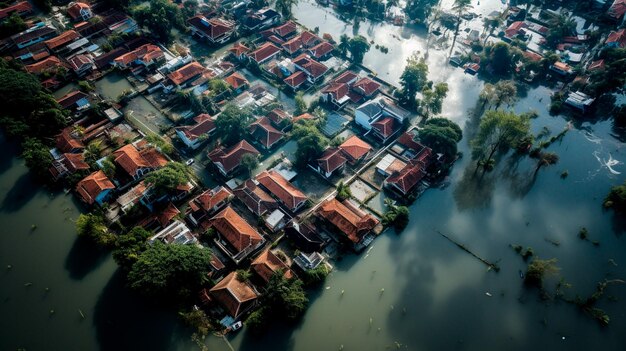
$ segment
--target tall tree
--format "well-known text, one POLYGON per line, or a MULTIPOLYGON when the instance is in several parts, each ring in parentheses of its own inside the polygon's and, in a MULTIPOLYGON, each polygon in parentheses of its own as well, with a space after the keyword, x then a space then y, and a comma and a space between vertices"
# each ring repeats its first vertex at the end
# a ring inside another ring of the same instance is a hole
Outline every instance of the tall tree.
POLYGON ((530 126, 529 116, 523 115, 519 115, 509 112, 490 110, 485 113, 481 120, 478 131, 475 137, 472 141, 472 154, 474 158, 482 161, 482 164, 490 164, 496 151, 515 147, 520 140, 529 134, 530 126))
POLYGON ((472 8, 471 0, 455 0, 452 9, 457 15, 457 22, 451 47, 449 56, 451 56, 456 42, 457 37, 459 33, 461 23, 463 14, 472 8))
POLYGON ((43 179, 49 176, 49 172, 48 170, 51 165, 53 160, 48 148, 42 142, 37 139, 31 138, 27 138, 22 145, 23 149, 22 157, 24 158, 26 166, 39 178, 43 179))
POLYGON ((446 96, 449 89, 447 83, 443 82, 438 83, 432 88, 427 87, 423 89, 422 94, 422 106, 425 117, 429 117, 431 113, 435 115, 441 113, 442 109, 442 103, 446 96))
POLYGON ((249 119, 252 117, 249 111, 245 109, 241 110, 233 104, 227 104, 215 120, 217 135, 219 135, 222 143, 227 146, 235 144, 241 140, 246 132, 245 128, 249 119))
POLYGON ((348 50, 349 46, 349 43, 350 39, 348 35, 344 34, 343 33, 340 37, 339 43, 337 49, 338 47, 339 52, 342 57, 347 57, 348 50))
POLYGON ((179 186, 186 184, 189 180, 189 175, 186 166, 177 162, 170 162, 164 167, 152 172, 145 177, 145 182, 153 187, 151 188, 157 196, 161 196, 173 193, 177 188, 179 186))
POLYGON ((292 16, 292 7, 298 3, 298 0, 276 0, 275 4, 276 10, 277 10, 286 18, 291 18, 292 16))
POLYGON ((423 58, 413 55, 407 59, 407 63, 403 72, 400 78, 400 83, 402 87, 400 99, 401 104, 409 108, 415 109, 416 105, 416 94, 424 88, 428 81, 428 66, 423 58))
POLYGON ((541 168, 545 166, 553 165, 557 163, 559 159, 559 157, 556 153, 550 152, 541 152, 538 157, 538 159, 536 167, 534 172, 534 176, 536 176, 541 168))
POLYGON ((452 121, 445 118, 433 118, 426 121, 423 128, 420 130, 418 135, 421 142, 432 149, 436 153, 442 153, 447 160, 453 160, 457 153, 457 144, 462 138, 462 130, 457 124, 452 121))
POLYGON ((365 55, 370 49, 370 45, 366 38, 360 35, 356 35, 348 41, 348 50, 350 53, 351 58, 354 63, 358 64, 362 63, 365 55))

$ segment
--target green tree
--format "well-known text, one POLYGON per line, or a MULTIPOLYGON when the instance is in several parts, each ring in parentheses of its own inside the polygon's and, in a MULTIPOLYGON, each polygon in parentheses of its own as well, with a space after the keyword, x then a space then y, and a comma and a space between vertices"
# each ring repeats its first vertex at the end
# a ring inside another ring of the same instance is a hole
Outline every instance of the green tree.
POLYGON ((17 13, 13 13, 5 21, 0 24, 0 37, 5 38, 26 30, 28 26, 21 17, 17 13))
POLYGON ((101 164, 101 168, 102 170, 109 179, 113 179, 115 175, 116 171, 116 167, 113 161, 108 157, 102 161, 101 164))
POLYGON ((480 122, 478 131, 471 143, 473 157, 482 161, 487 165, 491 162, 496 151, 501 150, 509 149, 517 146, 518 142, 529 134, 530 126, 529 116, 525 115, 518 115, 512 112, 496 111, 490 110, 485 113, 480 122))
POLYGON ((419 92, 425 87, 428 81, 428 66, 426 63, 424 58, 420 58, 416 56, 412 56, 407 59, 407 63, 403 72, 400 78, 400 83, 402 87, 400 100, 401 104, 409 108, 413 109, 417 106, 416 95, 419 92))
POLYGON ((545 166, 553 165, 557 163, 559 159, 559 157, 556 153, 550 152, 542 152, 538 155, 537 159, 538 159, 536 167, 535 166, 534 176, 536 176, 541 168, 545 166))
POLYGON ((452 160, 456 157, 457 151, 457 144, 462 138, 462 132, 460 127, 456 123, 444 118, 434 118, 427 120, 424 126, 419 132, 419 139, 424 145, 429 147, 436 153, 442 153, 447 160, 452 160))
POLYGON ((95 164, 98 159, 100 159, 101 155, 103 149, 101 141, 97 140, 95 140, 91 142, 85 147, 84 154, 84 160, 94 168, 95 168, 95 164))
POLYGON ((148 29, 150 33, 160 41, 168 43, 172 40, 171 30, 174 28, 185 29, 185 22, 180 9, 178 6, 165 0, 150 0, 148 5, 142 5, 135 8, 130 12, 140 25, 148 29))
POLYGON ((509 75, 513 67, 514 59, 514 53, 510 46, 506 43, 502 42, 498 42, 489 49, 488 63, 492 66, 493 72, 496 76, 505 76, 509 75))
POLYGON ((76 221, 76 229, 79 236, 87 238, 103 246, 110 246, 114 244, 115 240, 115 235, 109 232, 108 228, 103 217, 100 215, 90 213, 88 214, 80 214, 76 221))
POLYGON ((561 270, 556 266, 557 260, 555 259, 543 260, 538 258, 534 258, 532 262, 528 265, 526 274, 524 278, 524 282, 528 285, 537 287, 541 289, 543 285, 544 278, 549 275, 553 275, 557 274, 561 270))
POLYGON ((621 185, 615 186, 611 188, 610 192, 608 194, 605 198, 603 204, 605 208, 612 208, 617 213, 621 214, 626 212, 626 181, 621 185))
POLYGON ((351 191, 349 186, 343 183, 345 182, 341 181, 337 186, 337 192, 336 199, 339 201, 343 201, 351 197, 352 195, 351 191))
POLYGON ((457 37, 459 33, 460 25, 462 21, 462 15, 470 9, 472 9, 471 0, 454 0, 453 4, 452 9, 457 15, 457 21, 456 28, 454 34, 450 52, 449 56, 451 56, 456 42, 457 37))
POLYGON ((292 7, 298 3, 298 0, 276 0, 275 4, 276 10, 282 14, 287 19, 292 17, 292 7))
POLYGON ((405 229, 408 224, 409 220, 409 211, 407 207, 403 206, 395 206, 389 199, 385 201, 385 205, 387 206, 387 210, 382 218, 382 222, 384 226, 393 226, 396 232, 400 232, 405 229))
POLYGON ((218 116, 215 122, 216 126, 217 135, 219 135, 222 142, 225 146, 230 146, 242 140, 246 132, 246 126, 248 121, 251 117, 251 114, 246 110, 241 110, 232 104, 228 104, 218 116))
POLYGON ((124 234, 118 235, 113 249, 112 256, 119 266, 125 271, 129 271, 140 255, 146 248, 146 240, 153 234, 142 227, 135 227, 124 234))
POLYGON ((296 94, 295 99, 295 109, 294 114, 296 115, 300 115, 307 111, 307 105, 303 97, 303 94, 304 93, 300 92, 296 94))
POLYGON ((283 271, 279 270, 272 275, 268 283, 265 295, 262 298, 262 302, 268 309, 276 320, 281 320, 294 321, 301 317, 305 311, 308 305, 308 299, 302 287, 303 282, 296 278, 289 279, 285 278, 283 271))
POLYGON ((157 240, 147 247, 139 256, 128 274, 128 281, 131 288, 149 297, 156 298, 178 298, 187 299, 195 295, 209 279, 211 253, 209 249, 195 245, 165 244, 157 240))
POLYGON ((361 64, 365 55, 370 49, 370 45, 366 38, 360 35, 356 35, 348 41, 348 51, 350 52, 350 56, 352 61, 357 64, 361 64))
POLYGON ((246 175, 251 175, 251 172, 258 167, 259 164, 257 156, 249 153, 242 155, 241 162, 241 167, 244 171, 246 175))
POLYGON ((146 183, 150 185, 157 196, 161 196, 171 194, 175 191, 178 186, 186 184, 189 182, 189 174, 185 165, 178 162, 169 162, 166 166, 150 173, 144 178, 146 183))
POLYGON ((296 159, 295 163, 298 168, 304 168, 313 160, 319 157, 328 145, 329 141, 324 135, 322 135, 313 122, 306 123, 304 120, 302 123, 299 123, 294 126, 293 137, 297 142, 297 149, 295 155, 296 159))
POLYGON ((337 48, 339 52, 342 57, 347 57, 347 53, 348 53, 350 39, 348 35, 344 34, 340 35, 340 40, 338 45, 337 48))
POLYGON ((53 160, 48 147, 38 140, 33 138, 27 138, 22 145, 23 149, 22 156, 24 159, 26 166, 39 178, 44 179, 50 176, 48 170, 51 165, 53 160))
POLYGON ((436 84, 433 88, 427 87, 422 90, 422 106, 424 115, 428 117, 431 113, 435 115, 441 113, 442 109, 442 103, 446 96, 449 89, 447 83, 442 82, 436 84))
POLYGON ((431 14, 433 6, 435 6, 439 2, 436 0, 410 0, 406 2, 405 11, 408 17, 418 23, 425 23, 431 14))

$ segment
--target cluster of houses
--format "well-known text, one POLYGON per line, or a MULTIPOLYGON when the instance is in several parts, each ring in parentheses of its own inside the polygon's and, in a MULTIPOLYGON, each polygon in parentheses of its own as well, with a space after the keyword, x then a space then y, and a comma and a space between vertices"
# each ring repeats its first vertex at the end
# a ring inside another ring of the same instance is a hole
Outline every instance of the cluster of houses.
MULTIPOLYGON (((228 11, 240 15, 197 14, 187 20, 192 37, 209 45, 229 45, 224 56, 205 64, 195 59, 187 49, 173 52, 138 32, 136 22, 121 11, 106 9, 100 3, 74 2, 58 9, 54 17, 67 24, 62 31, 50 22, 30 20, 28 29, 0 41, 0 51, 22 62, 26 71, 38 77, 45 88, 53 91, 69 82, 81 80, 94 82, 112 71, 122 72, 135 83, 136 94, 159 94, 172 97, 176 91, 210 98, 218 107, 230 102, 240 109, 249 108, 255 112, 243 139, 229 146, 217 143, 216 120, 220 114, 191 114, 166 133, 180 141, 178 152, 197 152, 207 145, 213 145, 202 153, 219 184, 206 189, 191 179, 166 193, 157 190, 148 176, 178 159, 177 152, 168 153, 124 118, 121 102, 103 99, 98 92, 75 89, 56 99, 60 106, 70 112, 69 125, 57 135, 55 146, 49 151, 54 159, 49 170, 52 178, 70 183, 77 197, 87 206, 101 206, 108 222, 141 226, 154 233, 148 243, 207 245, 213 250, 210 276, 217 284, 200 292, 200 298, 227 328, 253 308, 273 273, 280 271, 289 279, 327 264, 324 249, 333 239, 357 250, 366 247, 382 229, 379 218, 354 200, 326 197, 316 204, 296 183, 297 174, 288 161, 284 161, 246 179, 238 179, 244 158, 265 158, 287 141, 293 122, 318 119, 308 112, 295 117, 283 108, 264 84, 250 82, 250 70, 265 79, 283 82, 285 91, 309 90, 325 107, 339 111, 354 111, 354 124, 361 134, 348 137, 335 147, 329 147, 308 165, 327 185, 343 177, 345 168, 355 169, 373 160, 377 146, 397 143, 375 168, 385 179, 385 186, 403 196, 415 191, 428 173, 428 168, 436 157, 430 149, 419 144, 414 134, 404 133, 410 114, 381 92, 382 84, 366 74, 345 69, 340 60, 333 57, 335 44, 329 35, 320 36, 289 21, 284 21, 274 9, 249 10, 236 5, 228 11), (283 234, 299 249, 291 257, 271 243, 283 234), (238 280, 236 268, 248 268, 254 275, 250 281, 238 280), (218 78, 227 85, 227 93, 214 91, 211 83, 218 78), (255 33, 249 42, 233 42, 241 32, 255 33)), ((31 4, 23 0, 0 10, 0 22, 15 14, 28 20, 33 13, 31 4)))

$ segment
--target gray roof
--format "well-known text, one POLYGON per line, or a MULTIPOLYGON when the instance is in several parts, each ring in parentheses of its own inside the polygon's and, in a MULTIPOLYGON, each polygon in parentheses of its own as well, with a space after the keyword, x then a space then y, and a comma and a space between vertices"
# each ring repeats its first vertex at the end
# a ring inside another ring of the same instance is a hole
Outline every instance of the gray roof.
POLYGON ((363 104, 357 108, 358 111, 362 113, 371 118, 372 117, 376 116, 382 112, 382 109, 380 105, 375 101, 370 101, 363 104))

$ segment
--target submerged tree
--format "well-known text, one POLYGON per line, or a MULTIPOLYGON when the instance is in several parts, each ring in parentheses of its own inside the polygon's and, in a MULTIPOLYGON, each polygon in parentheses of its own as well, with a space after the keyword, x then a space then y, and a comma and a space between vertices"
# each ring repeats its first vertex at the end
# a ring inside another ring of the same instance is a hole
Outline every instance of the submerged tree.
POLYGON ((422 102, 421 106, 423 110, 424 117, 428 117, 431 113, 435 115, 441 113, 443 100, 444 100, 446 96, 449 89, 447 83, 443 82, 434 85, 432 89, 428 87, 424 88, 422 92, 422 102))
POLYGON ((329 143, 328 139, 320 132, 313 121, 303 121, 298 123, 294 126, 293 137, 297 142, 297 149, 295 155, 296 158, 295 165, 300 168, 304 168, 313 160, 320 156, 329 143))
POLYGON ((146 248, 146 240, 153 234, 142 227, 135 227, 126 233, 118 235, 112 254, 112 256, 117 263, 123 270, 128 271, 137 260, 139 256, 146 248))
POLYGON ((553 165, 557 163, 559 159, 559 157, 556 153, 550 152, 542 152, 538 155, 538 159, 536 167, 534 172, 534 176, 536 176, 540 169, 545 166, 553 165))
POLYGON ((348 48, 347 48, 350 53, 351 58, 353 62, 357 64, 361 64, 365 55, 370 49, 370 45, 366 38, 360 35, 357 35, 349 40, 348 44, 348 48))
POLYGON ((457 153, 457 144, 462 138, 462 130, 457 124, 452 121, 445 118, 433 118, 426 121, 423 128, 419 132, 419 138, 422 143, 432 149, 436 153, 442 153, 447 160, 453 160, 457 153))
POLYGON ((51 155, 47 146, 37 139, 31 138, 27 138, 22 145, 23 149, 22 156, 24 159, 26 166, 39 178, 43 179, 50 175, 48 170, 51 165, 53 160, 51 155))
POLYGON ((336 199, 340 201, 343 201, 351 197, 352 195, 351 191, 349 186, 343 183, 345 182, 341 181, 337 186, 337 192, 336 199))
POLYGON ((618 213, 626 213, 626 180, 624 184, 612 187, 609 193, 604 200, 603 204, 605 208, 610 208, 614 209, 618 213))
POLYGON ((556 266, 557 261, 555 258, 547 260, 543 260, 538 258, 534 258, 528 266, 524 279, 525 284, 530 286, 534 286, 539 288, 543 288, 543 282, 546 276, 553 275, 557 274, 560 270, 560 268, 556 266))
POLYGON ((456 28, 454 34, 450 52, 449 56, 451 56, 456 42, 457 37, 459 33, 460 25, 462 20, 462 16, 470 9, 474 6, 471 5, 471 0, 454 0, 454 3, 452 9, 457 15, 457 21, 456 28))
POLYGON ((226 146, 232 145, 242 140, 246 130, 245 128, 249 119, 251 118, 251 114, 246 109, 241 110, 232 104, 227 104, 215 120, 217 136, 218 134, 222 143, 226 146))
POLYGON ((413 109, 417 106, 416 95, 419 92, 425 87, 428 81, 428 66, 424 58, 420 58, 416 55, 408 58, 405 68, 400 78, 400 83, 402 87, 400 94, 400 103, 409 108, 413 109))
POLYGON ((291 18, 292 16, 292 7, 298 3, 298 0, 276 0, 275 4, 276 10, 282 14, 285 18, 291 18))

